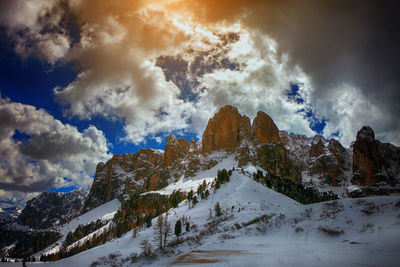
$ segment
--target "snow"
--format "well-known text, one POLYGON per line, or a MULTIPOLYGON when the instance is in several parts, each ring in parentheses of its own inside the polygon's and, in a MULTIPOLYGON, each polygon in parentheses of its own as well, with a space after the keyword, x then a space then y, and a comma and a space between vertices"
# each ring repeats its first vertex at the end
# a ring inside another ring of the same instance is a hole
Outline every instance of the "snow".
POLYGON ((100 234, 104 232, 109 229, 111 225, 111 221, 104 226, 93 232, 81 239, 73 243, 66 248, 66 251, 68 251, 75 247, 83 244, 95 236, 100 234))
POLYGON ((169 195, 173 193, 175 191, 179 190, 182 192, 188 192, 191 190, 196 191, 199 185, 203 183, 204 180, 208 183, 213 181, 215 177, 205 177, 204 179, 190 180, 192 179, 186 180, 182 177, 182 178, 177 181, 177 182, 170 184, 166 187, 162 189, 155 191, 151 191, 141 194, 144 195, 154 193, 156 193, 164 195, 169 195))
POLYGON ((237 163, 232 155, 229 155, 224 152, 214 152, 207 156, 209 160, 210 159, 217 160, 218 164, 212 168, 205 170, 199 171, 194 177, 190 177, 186 178, 183 176, 177 181, 168 185, 168 186, 162 189, 155 191, 151 191, 141 194, 143 195, 153 193, 157 193, 165 195, 170 195, 174 191, 180 190, 182 192, 188 192, 191 190, 196 191, 198 187, 204 180, 208 183, 213 181, 216 178, 218 171, 224 169, 229 170, 233 168, 233 167, 237 168, 237 163))
MULTIPOLYGON (((185 190, 196 189, 200 182, 215 177, 218 169, 235 167, 229 183, 224 184, 215 192, 211 191, 207 199, 199 199, 199 203, 192 208, 188 207, 187 201, 180 203, 178 207, 169 211, 169 221, 173 227, 178 219, 185 215, 196 228, 182 234, 181 238, 195 235, 208 227, 208 223, 216 218, 213 211, 215 204, 219 202, 226 219, 221 221, 213 233, 206 234, 199 243, 184 243, 174 248, 175 253, 168 256, 161 255, 153 262, 138 261, 137 266, 167 266, 171 265, 198 266, 196 262, 178 263, 182 257, 210 260, 206 266, 353 266, 361 265, 376 266, 397 266, 400 259, 400 196, 386 196, 351 199, 343 199, 309 205, 303 205, 252 180, 251 175, 255 167, 250 165, 241 170, 237 169, 237 164, 232 157, 220 154, 211 156, 217 158, 221 161, 212 169, 199 172, 195 177, 183 177, 174 184, 156 192, 166 194, 178 189, 185 190), (264 217, 269 219, 253 223, 250 221, 264 217), (213 219, 209 218, 211 208, 213 219)), ((130 260, 124 263, 117 262, 133 253, 141 254, 140 241, 147 240, 156 247, 154 228, 139 229, 136 239, 132 237, 132 230, 119 238, 71 257, 47 264, 45 266, 88 266, 99 258, 114 253, 119 254, 114 263, 119 266, 131 266, 130 260)), ((76 223, 107 217, 119 207, 120 203, 114 203, 113 209, 106 211, 104 207, 90 215, 82 215, 76 223)), ((170 235, 169 240, 177 238, 170 235)), ((15 266, 10 263, 3 266, 15 266)), ((157 218, 152 221, 154 225, 157 218)))
POLYGON ((85 225, 100 218, 102 218, 102 220, 107 220, 113 217, 113 216, 117 211, 120 208, 121 204, 119 200, 118 199, 114 199, 89 211, 89 212, 85 213, 78 217, 72 220, 67 224, 63 225, 59 230, 61 234, 65 235, 69 232, 76 229, 79 225, 85 225))
POLYGON ((78 217, 70 221, 70 222, 55 229, 54 230, 62 234, 62 238, 61 238, 56 242, 42 251, 35 253, 35 256, 38 257, 43 254, 50 254, 59 251, 67 235, 70 231, 74 231, 79 225, 85 225, 97 220, 97 219, 101 219, 103 221, 110 221, 121 205, 120 201, 118 199, 114 199, 89 211, 89 212, 85 213, 78 217))

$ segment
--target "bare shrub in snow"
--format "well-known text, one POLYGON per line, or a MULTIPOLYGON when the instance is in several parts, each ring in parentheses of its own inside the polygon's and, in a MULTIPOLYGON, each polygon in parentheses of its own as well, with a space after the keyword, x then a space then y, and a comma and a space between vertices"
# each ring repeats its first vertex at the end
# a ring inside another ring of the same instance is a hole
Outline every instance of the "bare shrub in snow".
POLYGON ((379 212, 379 206, 376 205, 372 202, 366 202, 364 205, 363 209, 361 209, 361 213, 362 212, 366 215, 371 215, 375 213, 379 212))
POLYGON ((322 207, 322 212, 320 215, 320 220, 328 218, 336 219, 338 213, 343 211, 344 209, 344 208, 343 204, 342 204, 337 201, 334 201, 325 203, 324 204, 322 207))
POLYGON ((303 216, 309 219, 311 218, 312 210, 312 208, 306 208, 303 214, 303 216))
POLYGON ((90 266, 91 267, 98 267, 96 266, 100 265, 99 261, 97 260, 93 262, 92 262, 90 266))
POLYGON ((112 253, 111 252, 108 256, 109 259, 111 260, 115 260, 117 258, 121 256, 121 254, 116 252, 112 253))
POLYGON ((260 232, 262 233, 266 233, 267 231, 267 224, 263 222, 258 222, 260 223, 257 223, 256 229, 260 232))
POLYGON ((110 253, 107 257, 105 256, 99 257, 97 261, 92 262, 90 266, 93 267, 100 266, 98 265, 103 265, 115 267, 121 266, 124 262, 124 260, 123 259, 119 260, 119 259, 121 256, 121 254, 117 252, 113 252, 115 253, 110 253))
POLYGON ((336 237, 334 236, 338 236, 345 233, 344 232, 342 229, 341 229, 337 227, 336 229, 331 228, 324 226, 320 226, 319 225, 318 230, 321 232, 329 236, 336 237))
POLYGON ((294 219, 293 217, 292 223, 295 224, 299 223, 300 222, 304 221, 304 218, 299 218, 295 217, 294 219))
POLYGON ((305 230, 301 227, 296 227, 295 230, 296 233, 301 232, 302 232, 305 230))
POLYGON ((151 244, 148 240, 142 240, 140 244, 141 246, 141 248, 143 252, 142 252, 145 257, 151 257, 153 253, 153 248, 151 244))
POLYGON ((374 225, 369 223, 364 225, 363 225, 359 232, 362 233, 368 231, 369 233, 373 233, 374 231, 373 227, 374 225))
POLYGON ((220 239, 226 240, 227 239, 235 239, 235 236, 227 234, 221 234, 220 237, 220 239))
POLYGON ((235 223, 234 226, 236 229, 241 229, 242 227, 239 223, 235 223))
POLYGON ((134 252, 132 252, 129 257, 131 262, 132 263, 136 262, 138 258, 138 254, 134 252))

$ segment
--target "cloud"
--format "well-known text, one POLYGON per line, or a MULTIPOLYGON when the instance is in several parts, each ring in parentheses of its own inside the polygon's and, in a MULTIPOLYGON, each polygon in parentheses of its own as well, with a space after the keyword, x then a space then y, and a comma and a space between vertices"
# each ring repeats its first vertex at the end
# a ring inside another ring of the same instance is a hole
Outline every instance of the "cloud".
POLYGON ((30 0, 17 0, 13 1, 3 1, 0 5, 0 25, 6 28, 7 34, 12 40, 16 52, 25 58, 32 56, 38 57, 43 60, 51 64, 55 64, 66 56, 70 48, 71 42, 66 25, 66 20, 67 14, 62 1, 30 0))
POLYGON ((94 126, 90 126, 82 132, 78 132, 77 128, 53 118, 50 114, 41 109, 37 109, 33 106, 13 102, 5 98, 0 98, 0 188, 4 191, 17 191, 28 196, 32 193, 45 191, 52 187, 75 185, 80 188, 85 189, 91 185, 96 166, 98 162, 107 160, 110 156, 106 140, 102 132, 94 126))
POLYGON ((221 69, 205 75, 199 79, 200 83, 199 87, 204 87, 208 89, 200 93, 198 102, 196 104, 199 112, 193 115, 193 125, 198 133, 204 131, 204 123, 216 109, 225 105, 230 104, 238 107, 239 111, 253 119, 260 110, 265 112, 270 115, 280 129, 310 135, 316 134, 310 128, 310 124, 305 115, 305 110, 308 104, 289 101, 287 95, 287 91, 293 82, 301 83, 307 79, 300 69, 293 69, 288 66, 285 58, 276 53, 276 44, 271 40, 266 37, 262 40, 265 44, 261 50, 256 46, 250 38, 250 36, 243 33, 240 41, 232 45, 231 49, 228 56, 235 60, 241 66, 240 70, 221 69))
POLYGON ((281 129, 309 135, 315 134, 309 126, 316 120, 326 120, 325 136, 330 137, 339 131, 339 139, 346 145, 352 141, 359 125, 372 125, 379 137, 399 145, 398 135, 400 126, 398 118, 400 111, 396 101, 400 96, 399 84, 397 23, 389 23, 395 9, 372 1, 274 1, 249 0, 137 1, 76 0, 62 1, 39 1, 4 2, 0 22, 14 41, 16 51, 24 56, 35 55, 51 64, 72 62, 79 74, 68 86, 54 88, 55 97, 65 108, 65 115, 88 119, 98 115, 111 119, 122 118, 125 123, 126 142, 143 143, 146 136, 154 137, 161 133, 175 131, 193 131, 200 136, 210 115, 222 105, 231 104, 238 106, 241 112, 253 117, 259 109, 267 112, 281 129), (299 96, 304 102, 291 101, 286 95, 291 83, 299 84, 299 96), (311 110, 314 114, 311 119, 306 113, 311 110))
POLYGON ((39 194, 38 192, 30 193, 23 192, 19 191, 5 191, 1 189, 0 190, 0 205, 4 206, 4 207, 17 205, 21 208, 23 208, 26 204, 26 202, 39 194))
MULTIPOLYGON (((337 90, 344 93, 343 88, 350 88, 350 94, 356 90, 358 102, 349 106, 349 110, 343 113, 343 121, 357 113, 356 110, 360 108, 359 103, 368 103, 371 109, 364 105, 365 110, 361 117, 354 118, 360 124, 377 125, 377 131, 389 141, 400 145, 398 138, 400 125, 398 118, 400 111, 397 99, 400 99, 400 72, 398 66, 400 55, 398 48, 400 43, 399 31, 400 23, 396 19, 396 1, 389 1, 382 3, 374 1, 337 1, 333 0, 321 1, 316 0, 306 1, 274 1, 252 0, 248 1, 240 0, 232 1, 224 0, 216 2, 211 0, 183 1, 184 8, 189 8, 193 12, 195 19, 204 24, 229 23, 240 21, 255 37, 266 34, 277 42, 279 51, 289 56, 289 65, 294 66, 298 65, 308 76, 312 87, 310 92, 310 102, 313 106, 326 108, 316 111, 330 120, 330 127, 339 129, 346 136, 350 136, 354 127, 344 127, 344 123, 336 118, 337 111, 334 106, 342 106, 345 101, 341 100, 332 105, 331 92, 337 90), (325 106, 332 106, 329 110, 325 106)), ((348 144, 350 137, 346 137, 342 140, 348 144)))

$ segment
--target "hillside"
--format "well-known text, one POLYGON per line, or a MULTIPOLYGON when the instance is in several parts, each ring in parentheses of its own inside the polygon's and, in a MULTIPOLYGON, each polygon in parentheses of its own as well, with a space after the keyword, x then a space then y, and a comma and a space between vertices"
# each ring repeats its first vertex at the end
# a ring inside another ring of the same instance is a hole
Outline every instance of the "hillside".
MULTIPOLYGON (((375 265, 396 266, 400 258, 400 246, 398 242, 400 231, 400 197, 396 196, 344 199, 308 205, 302 205, 252 180, 251 173, 244 170, 253 170, 254 166, 248 166, 242 171, 234 164, 237 171, 233 171, 230 181, 222 185, 216 192, 212 192, 207 199, 200 200, 193 208, 189 208, 187 201, 180 203, 178 207, 169 211, 169 221, 173 227, 176 221, 184 215, 189 218, 191 229, 180 236, 182 240, 190 236, 189 240, 178 245, 170 247, 167 254, 158 252, 155 256, 140 258, 137 263, 145 266, 176 265, 195 265, 199 262, 217 266, 242 266, 249 263, 255 266, 263 266, 267 264, 283 266, 322 266, 375 265), (218 218, 212 209, 212 219, 208 214, 218 201, 224 213, 218 218)), ((157 248, 156 233, 152 227, 139 230, 135 239, 131 230, 123 236, 107 243, 74 256, 46 265, 47 266, 88 266, 97 261, 100 266, 110 266, 114 264, 121 266, 130 266, 131 253, 142 254, 141 241, 146 239, 152 244, 153 248, 157 248)), ((177 182, 176 185, 191 184, 194 188, 196 183, 201 184, 204 178, 216 176, 218 169, 233 164, 229 157, 220 162, 215 168, 197 176, 177 182)), ((169 240, 174 241, 177 237, 170 235, 169 240)), ((156 224, 157 219, 153 218, 152 225, 156 224)), ((165 194, 169 190, 160 190, 165 194)))

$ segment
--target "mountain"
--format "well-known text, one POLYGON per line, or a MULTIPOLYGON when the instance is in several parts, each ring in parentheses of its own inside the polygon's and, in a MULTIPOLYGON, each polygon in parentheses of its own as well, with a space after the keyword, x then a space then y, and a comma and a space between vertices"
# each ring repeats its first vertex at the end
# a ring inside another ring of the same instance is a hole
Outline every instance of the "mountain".
POLYGON ((46 229, 54 226, 61 225, 76 217, 81 213, 86 196, 86 193, 79 191, 73 191, 69 193, 49 192, 44 192, 28 201, 24 209, 18 218, 18 223, 25 226, 35 229, 46 229))
MULTIPOLYGON (((231 265, 240 266, 245 262, 253 262, 255 266, 272 265, 345 265, 349 262, 395 266, 400 254, 400 248, 396 242, 400 236, 398 211, 400 207, 400 148, 376 140, 372 129, 366 126, 359 130, 356 139, 349 148, 343 147, 337 139, 328 140, 319 135, 309 137, 279 130, 272 118, 260 111, 252 121, 232 106, 224 106, 208 122, 201 139, 197 142, 168 135, 165 150, 144 149, 132 154, 115 155, 108 161, 97 165, 94 181, 87 197, 78 193, 63 195, 45 193, 30 201, 13 226, 47 230, 47 242, 42 243, 43 237, 33 237, 42 245, 30 250, 38 259, 54 261, 53 266, 77 265, 88 266, 129 266, 129 262, 156 266, 175 264, 216 263, 227 262, 231 265), (170 237, 164 248, 160 247, 157 230, 169 237, 168 231, 179 219, 184 227, 181 240, 170 237), (161 216, 169 218, 171 226, 157 226, 161 216), (359 258, 346 252, 350 249, 357 251, 359 258), (387 259, 377 253, 369 251, 385 251, 387 259), (320 253, 328 255, 327 259, 320 259, 320 253), (276 254, 279 258, 277 262, 270 259, 276 254), (253 253, 262 260, 254 261, 253 253), (221 245, 227 250, 217 250, 221 245), (289 254, 288 248, 296 252, 289 254), (268 239, 271 245, 265 245, 268 239), (216 212, 218 203, 220 211, 216 212)), ((32 242, 21 248, 27 249, 32 242)))
POLYGON ((11 207, 14 210, 17 217, 2 224, 0 230, 0 247, 5 249, 10 256, 21 257, 27 254, 32 254, 48 246, 56 241, 60 238, 60 234, 53 229, 66 223, 80 214, 82 210, 87 194, 80 191, 75 191, 68 193, 48 192, 44 192, 33 198, 27 202, 25 208, 21 211, 11 207))
POLYGON ((0 203, 0 225, 1 225, 15 221, 18 217, 22 211, 18 205, 15 205, 15 203, 3 201, 1 202, 0 203))
POLYGON ((107 162, 98 164, 94 181, 85 206, 85 212, 114 198, 127 199, 132 192, 144 192, 157 190, 179 179, 182 175, 186 177, 195 175, 198 171, 212 168, 217 162, 209 155, 217 151, 224 151, 234 156, 240 168, 250 164, 261 168, 269 173, 278 175, 283 178, 289 179, 317 189, 322 192, 327 191, 332 191, 340 197, 355 196, 380 195, 400 192, 400 149, 390 144, 383 144, 374 139, 373 129, 364 126, 357 135, 357 139, 352 148, 344 148, 336 139, 327 140, 319 134, 311 138, 301 135, 280 131, 272 119, 263 112, 258 112, 252 123, 249 118, 239 113, 237 108, 228 105, 220 109, 208 122, 201 140, 197 142, 177 138, 172 135, 168 136, 164 151, 148 149, 143 149, 133 154, 115 155, 107 162))

